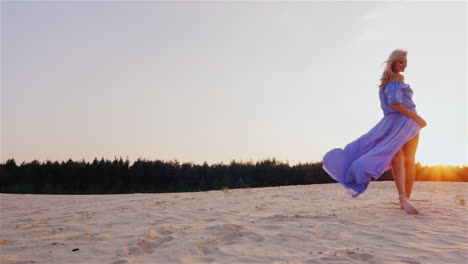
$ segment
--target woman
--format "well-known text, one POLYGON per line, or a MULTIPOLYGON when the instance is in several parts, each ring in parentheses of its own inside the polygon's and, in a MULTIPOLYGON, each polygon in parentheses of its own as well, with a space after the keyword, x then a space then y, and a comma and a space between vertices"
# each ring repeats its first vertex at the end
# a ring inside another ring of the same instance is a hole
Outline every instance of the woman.
POLYGON ((409 85, 404 82, 404 76, 399 73, 405 71, 407 64, 407 51, 402 49, 393 50, 386 62, 386 66, 381 79, 379 95, 381 105, 384 115, 380 122, 367 133, 349 144, 344 149, 336 148, 326 153, 323 159, 323 169, 333 178, 342 184, 353 198, 366 191, 371 178, 377 179, 387 170, 392 168, 394 178, 399 196, 400 208, 411 214, 418 214, 417 209, 410 203, 409 199, 415 178, 415 155, 418 142, 420 129, 426 126, 425 120, 417 114, 412 98, 413 92, 409 85))

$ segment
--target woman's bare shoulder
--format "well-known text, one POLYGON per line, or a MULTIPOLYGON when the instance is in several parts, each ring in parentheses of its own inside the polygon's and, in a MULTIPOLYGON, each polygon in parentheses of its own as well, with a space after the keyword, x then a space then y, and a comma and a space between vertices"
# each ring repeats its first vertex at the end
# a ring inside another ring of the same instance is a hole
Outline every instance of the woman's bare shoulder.
POLYGON ((400 82, 404 82, 404 76, 402 75, 398 75, 394 76, 394 77, 390 79, 390 82, 395 81, 400 82))

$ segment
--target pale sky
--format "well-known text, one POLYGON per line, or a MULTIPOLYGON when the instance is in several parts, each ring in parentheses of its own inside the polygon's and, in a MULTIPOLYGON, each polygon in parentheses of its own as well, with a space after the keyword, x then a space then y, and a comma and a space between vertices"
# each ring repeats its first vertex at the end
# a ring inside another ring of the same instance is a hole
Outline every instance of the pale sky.
POLYGON ((421 132, 416 160, 427 165, 445 164, 468 165, 467 90, 467 5, 465 1, 451 2, 222 2, 176 2, 60 1, 50 2, 28 1, 1 1, 1 163, 13 157, 19 163, 36 159, 42 161, 82 160, 128 158, 133 162, 139 158, 213 164, 220 162, 259 160, 273 158, 293 164, 320 161, 328 150, 346 145, 369 131, 383 116, 378 97, 378 86, 384 62, 392 50, 403 47, 409 51, 405 80, 413 89, 417 112, 429 123, 421 132))

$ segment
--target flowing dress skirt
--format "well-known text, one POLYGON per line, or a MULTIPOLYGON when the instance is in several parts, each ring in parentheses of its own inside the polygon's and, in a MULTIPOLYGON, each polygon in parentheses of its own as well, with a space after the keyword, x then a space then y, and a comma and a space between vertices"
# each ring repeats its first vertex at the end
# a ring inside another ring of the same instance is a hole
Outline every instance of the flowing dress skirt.
POLYGON ((349 195, 355 197, 363 193, 367 188, 372 178, 377 179, 387 170, 391 168, 391 162, 396 153, 410 140, 418 134, 420 130, 420 126, 411 118, 398 112, 394 112, 384 116, 370 131, 344 147, 344 149, 338 148, 333 149, 326 153, 323 159, 323 169, 333 178, 345 187, 349 195))

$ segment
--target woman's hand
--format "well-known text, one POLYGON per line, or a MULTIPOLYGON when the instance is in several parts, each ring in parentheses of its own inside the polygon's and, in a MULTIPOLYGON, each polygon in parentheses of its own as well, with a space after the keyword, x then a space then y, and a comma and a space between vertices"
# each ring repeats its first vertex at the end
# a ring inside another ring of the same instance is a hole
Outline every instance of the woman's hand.
POLYGON ((422 117, 418 116, 417 116, 415 120, 420 127, 423 128, 428 124, 426 122, 422 117))
POLYGON ((403 104, 390 104, 391 107, 397 111, 415 120, 420 127, 422 128, 426 126, 427 125, 425 120, 420 116, 414 112, 405 107, 403 104))

